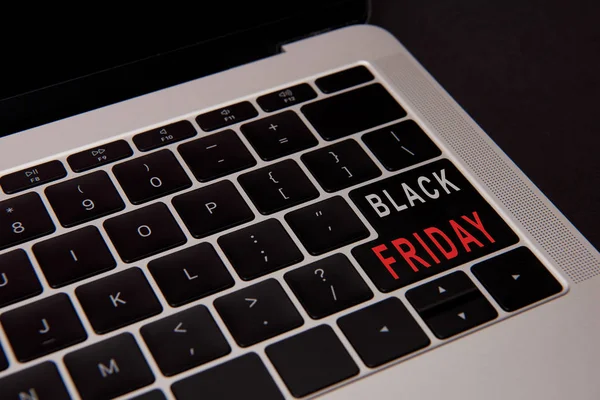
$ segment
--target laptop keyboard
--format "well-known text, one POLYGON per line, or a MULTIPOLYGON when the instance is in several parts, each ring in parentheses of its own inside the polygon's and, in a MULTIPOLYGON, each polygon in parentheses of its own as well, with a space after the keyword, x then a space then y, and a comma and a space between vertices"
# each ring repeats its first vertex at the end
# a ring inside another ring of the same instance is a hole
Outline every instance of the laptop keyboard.
POLYGON ((304 397, 368 373, 379 366, 432 349, 475 328, 510 317, 513 313, 565 291, 560 283, 406 111, 365 66, 358 66, 193 117, 200 131, 187 119, 90 149, 1 177, 0 184, 6 195, 0 205, 0 349, 0 397, 8 399, 109 399, 130 394, 146 399, 240 398, 282 399, 287 396, 304 397))

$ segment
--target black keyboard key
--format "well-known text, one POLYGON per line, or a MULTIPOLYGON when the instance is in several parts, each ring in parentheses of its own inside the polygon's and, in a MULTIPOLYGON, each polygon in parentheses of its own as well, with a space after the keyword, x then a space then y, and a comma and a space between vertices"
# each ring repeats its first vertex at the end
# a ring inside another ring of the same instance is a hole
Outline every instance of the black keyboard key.
POLYGON ((436 336, 441 339, 445 339, 497 318, 498 313, 471 281, 464 272, 458 271, 407 291, 406 297, 436 336))
POLYGON ((332 192, 337 191, 358 184, 376 177, 381 176, 381 171, 360 146, 353 139, 349 139, 302 155, 301 159, 326 192, 332 192))
POLYGON ((178 246, 184 244, 187 240, 184 234, 165 204, 157 203, 134 211, 115 217, 104 222, 104 227, 122 259, 128 264, 144 258, 178 246))
POLYGON ((518 238, 504 221, 450 161, 443 159, 351 191, 350 198, 378 233, 379 238, 354 248, 351 252, 380 291, 388 292, 405 286, 502 249, 517 242, 518 238))
POLYGON ((323 138, 327 140, 334 140, 405 117, 406 113, 403 109, 381 84, 373 84, 355 90, 330 97, 305 105, 301 109, 305 116, 323 138))
POLYGON ((527 247, 520 247, 507 253, 500 255, 477 264, 471 268, 472 272, 505 311, 514 311, 534 303, 558 293, 562 290, 562 286, 527 247))
POLYGON ((40 364, 7 376, 0 379, 0 391, 3 399, 20 400, 43 400, 47 399, 58 400, 69 400, 71 399, 56 366, 53 362, 45 362, 40 364))
POLYGON ((290 391, 296 397, 302 397, 310 394, 356 375, 359 373, 359 369, 338 338, 330 327, 326 325, 322 325, 266 347, 266 353, 290 391))
POLYGON ((214 305, 229 330, 240 347, 247 347, 303 325, 303 319, 293 305, 278 282, 272 278, 216 299, 214 305))
POLYGON ((57 288, 112 269, 116 267, 116 262, 96 226, 88 226, 35 244, 32 249, 47 280, 51 287, 57 288))
POLYGON ((409 120, 380 129, 363 135, 362 138, 365 143, 387 170, 394 171, 399 170, 441 155, 441 151, 413 120, 409 120))
POLYGON ((315 98, 317 95, 310 85, 303 83, 298 85, 297 85, 264 95, 257 98, 258 105, 266 112, 272 112, 304 102, 315 98))
POLYGON ((370 81, 374 79, 374 77, 370 71, 364 66, 358 66, 319 78, 315 82, 315 83, 323 93, 332 93, 338 91, 370 81))
POLYGON ((150 392, 142 394, 131 399, 132 400, 167 400, 164 394, 161 390, 156 389, 150 392))
POLYGON ((318 145, 317 140, 295 112, 291 111, 286 111, 281 113, 249 123, 242 125, 241 130, 251 144, 263 160, 268 161, 276 159, 318 145))
POLYGON ((49 201, 61 224, 65 227, 70 227, 99 218, 124 209, 125 205, 112 182, 107 173, 103 171, 99 171, 49 187, 44 191, 49 201))
POLYGON ((430 344, 430 340, 398 298, 392 297, 338 319, 338 325, 366 365, 370 368, 374 368, 428 346, 430 344))
POLYGON ((283 400, 283 396, 261 360, 256 353, 249 353, 225 363, 191 376, 172 385, 172 390, 177 400, 198 400, 199 393, 206 400, 240 399, 283 400), (235 383, 232 383, 232 377, 235 377, 235 383))
POLYGON ((247 101, 245 101, 197 116, 196 121, 203 131, 211 131, 234 124, 256 117, 258 113, 252 104, 247 101))
POLYGON ((55 231, 55 227, 40 197, 37 193, 28 193, 20 196, 11 198, 0 202, 0 250, 49 234, 55 231))
POLYGON ((161 371, 166 376, 171 376, 201 365, 230 353, 232 350, 206 307, 199 305, 145 326, 141 328, 141 333, 161 371))
POLYGON ((285 219, 311 255, 319 255, 365 238, 369 236, 369 232, 364 225, 341 196, 336 196, 329 199, 316 203, 286 214, 285 219))
POLYGON ((99 334, 103 334, 142 320, 154 315, 158 314, 162 311, 162 307, 141 270, 137 266, 78 287, 75 293, 83 309, 95 332, 99 334))
POLYGON ((181 166, 173 154, 168 150, 163 150, 113 166, 113 172, 131 203, 135 204, 139 204, 182 190, 191 186, 191 182, 181 166))
POLYGON ((254 215, 233 184, 227 179, 178 196, 171 201, 188 229, 195 238, 201 238, 250 221, 254 219, 254 215))
POLYGON ((25 251, 19 249, 0 255, 0 307, 6 306, 42 293, 42 288, 29 259, 25 251))
MULTIPOLYGON (((9 364, 3 349, 1 345, 0 348, 0 372, 7 369, 9 365, 9 364)), ((1 384, 0 382, 0 386, 1 388, 1 384)))
POLYGON ((234 131, 230 130, 226 130, 221 132, 206 136, 190 142, 183 144, 178 147, 179 152, 190 169, 198 181, 205 182, 242 170, 256 165, 256 161, 234 131))
POLYGON ((82 172, 104 165, 129 157, 134 153, 127 142, 122 140, 117 141, 101 145, 72 155, 67 158, 67 161, 74 172, 82 172))
POLYGON ((186 120, 182 120, 162 127, 157 128, 138 134, 133 137, 133 141, 140 151, 149 151, 164 146, 192 137, 198 133, 190 122, 186 120))
POLYGON ((17 359, 21 362, 25 362, 43 356, 86 340, 87 335, 68 296, 62 292, 41 300, 7 312, 0 316, 0 320, 17 359))
POLYGON ((311 318, 316 319, 322 318, 366 301, 373 297, 372 293, 345 255, 337 254, 312 263, 285 274, 286 281, 311 318))
POLYGON ((208 242, 199 244, 152 261, 148 265, 149 269, 170 306, 177 307, 207 296, 233 286, 234 281, 227 269, 214 249, 208 242))
POLYGON ((82 399, 87 400, 108 400, 151 384, 155 379, 148 365, 133 336, 127 332, 66 355, 64 361, 82 399))
POLYGON ((10 194, 25 190, 65 177, 68 174, 63 165, 60 161, 55 160, 6 175, 0 178, 0 184, 6 194, 10 194))
POLYGON ((239 182, 261 214, 267 215, 282 210, 318 197, 319 193, 314 186, 302 171, 295 161, 288 159, 272 165, 244 174, 238 177, 239 182))
POLYGON ((294 264, 303 260, 303 256, 283 227, 280 222, 274 219, 270 219, 223 236, 218 239, 218 243, 240 277, 244 280, 250 280, 274 271, 294 264))

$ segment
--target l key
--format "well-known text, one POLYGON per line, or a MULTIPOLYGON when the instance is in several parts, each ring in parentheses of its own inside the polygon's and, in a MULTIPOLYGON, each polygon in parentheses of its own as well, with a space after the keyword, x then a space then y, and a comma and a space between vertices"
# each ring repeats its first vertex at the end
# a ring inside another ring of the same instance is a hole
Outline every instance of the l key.
POLYGON ((175 157, 169 150, 163 150, 120 164, 113 167, 113 171, 118 180, 130 201, 134 204, 140 204, 166 195, 186 188, 191 186, 191 182, 175 157))
POLYGON ((65 227, 70 227, 76 225, 122 210, 125 206, 115 187, 105 171, 98 171, 93 173, 52 186, 48 187, 45 191, 45 193, 59 219, 61 224, 65 227))

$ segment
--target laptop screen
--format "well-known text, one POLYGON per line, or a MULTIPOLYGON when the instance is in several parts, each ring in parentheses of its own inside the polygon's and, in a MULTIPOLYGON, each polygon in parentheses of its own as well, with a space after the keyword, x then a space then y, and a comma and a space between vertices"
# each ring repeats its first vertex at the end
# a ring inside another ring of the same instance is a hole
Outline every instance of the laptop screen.
POLYGON ((53 18, 29 22, 37 34, 14 34, 23 31, 23 27, 3 26, 2 37, 11 39, 2 41, 0 49, 3 61, 0 76, 0 137, 168 87, 262 58, 277 54, 281 44, 307 36, 312 33, 366 20, 367 2, 352 0, 311 0, 278 2, 257 1, 241 5, 236 2, 215 2, 190 10, 173 7, 140 10, 138 15, 124 14, 115 10, 98 10, 93 19, 88 16, 53 18))

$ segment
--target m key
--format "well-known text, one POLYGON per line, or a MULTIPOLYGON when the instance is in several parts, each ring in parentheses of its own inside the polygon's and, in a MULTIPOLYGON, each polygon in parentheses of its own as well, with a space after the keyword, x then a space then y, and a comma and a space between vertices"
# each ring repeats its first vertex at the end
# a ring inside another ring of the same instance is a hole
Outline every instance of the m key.
POLYGON ((162 308, 142 272, 139 268, 134 267, 95 281, 77 288, 75 292, 93 328, 97 333, 102 334, 136 322, 157 314, 161 312, 162 308))
POLYGON ((109 400, 153 383, 155 379, 133 336, 127 332, 66 355, 64 361, 82 399, 87 400, 109 400))

